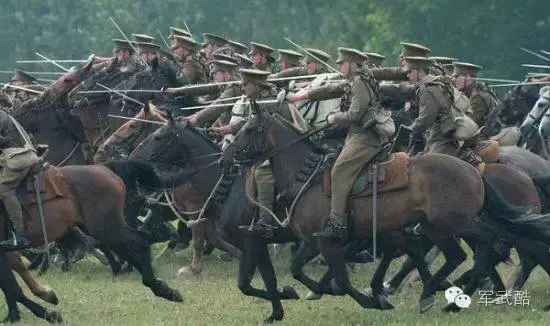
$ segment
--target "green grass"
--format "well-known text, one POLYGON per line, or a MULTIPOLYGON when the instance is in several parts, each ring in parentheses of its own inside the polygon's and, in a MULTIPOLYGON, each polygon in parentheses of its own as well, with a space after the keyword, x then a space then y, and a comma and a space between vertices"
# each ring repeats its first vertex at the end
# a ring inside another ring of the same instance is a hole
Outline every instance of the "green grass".
MULTIPOLYGON (((235 261, 229 263, 220 261, 216 258, 217 252, 207 257, 203 274, 196 277, 177 277, 177 269, 190 261, 191 251, 185 251, 153 263, 157 276, 165 280, 172 286, 180 290, 184 297, 184 303, 172 303, 154 296, 151 291, 143 286, 137 272, 124 276, 113 278, 108 267, 102 265, 94 258, 88 258, 73 265, 71 272, 63 273, 57 266, 41 279, 55 290, 61 303, 55 307, 29 296, 52 309, 61 311, 66 325, 257 325, 271 313, 271 305, 263 300, 244 296, 236 286, 237 265, 235 261)), ((283 255, 276 258, 275 263, 280 286, 293 285, 303 299, 284 302, 285 318, 281 325, 356 325, 379 324, 404 325, 550 325, 550 315, 540 309, 550 303, 549 278, 541 268, 536 269, 526 286, 531 299, 529 307, 518 307, 501 305, 486 307, 478 304, 479 297, 472 298, 472 306, 457 314, 447 314, 440 311, 445 305, 444 293, 438 293, 436 305, 428 313, 420 315, 417 311, 421 285, 417 282, 399 294, 389 298, 396 308, 390 311, 365 310, 348 297, 324 297, 318 301, 305 301, 307 289, 292 278, 288 270, 288 248, 283 255)), ((360 289, 369 284, 375 266, 371 264, 360 266, 351 274, 354 284, 360 289)), ((21 325, 43 325, 47 323, 34 317, 30 311, 19 304, 22 315, 21 325)), ((319 277, 324 270, 324 266, 312 265, 306 267, 306 272, 319 277)), ((500 270, 506 276, 512 270, 502 266, 500 270)), ((263 286, 257 275, 254 280, 255 286, 263 286)), ((2 319, 7 312, 4 303, 0 313, 2 319)), ((472 261, 467 261, 459 270, 464 270, 472 261)), ((390 271, 394 272, 398 265, 395 261, 390 271)), ((154 254, 158 253, 160 247, 155 247, 154 254)))

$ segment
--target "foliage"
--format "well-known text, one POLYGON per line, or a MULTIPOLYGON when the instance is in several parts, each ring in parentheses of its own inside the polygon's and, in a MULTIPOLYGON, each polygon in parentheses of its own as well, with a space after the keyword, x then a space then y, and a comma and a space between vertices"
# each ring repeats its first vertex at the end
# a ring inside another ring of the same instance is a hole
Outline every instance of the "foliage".
MULTIPOLYGON (((184 27, 184 20, 199 41, 203 32, 221 34, 246 44, 251 41, 263 42, 277 48, 294 48, 282 38, 286 36, 303 45, 325 49, 335 55, 338 46, 354 47, 387 55, 389 64, 395 64, 400 48, 399 41, 419 42, 431 48, 433 55, 453 56, 485 66, 485 76, 508 78, 521 78, 526 71, 520 63, 542 64, 541 60, 517 49, 519 45, 535 51, 550 43, 550 13, 546 0, 527 0, 523 1, 499 0, 474 1, 428 0, 305 0, 298 1, 236 0, 217 1, 213 0, 166 0, 162 1, 142 0, 97 0, 93 1, 75 0, 3 0, 0 15, 0 40, 3 50, 0 54, 1 70, 16 68, 15 60, 39 58, 33 52, 38 52, 53 58, 85 58, 89 54, 108 55, 112 47, 111 38, 123 38, 107 18, 111 15, 130 38, 131 33, 147 33, 156 37, 159 44, 164 45, 157 31, 167 36, 170 26, 184 27)), ((18 66, 16 67, 33 70, 51 70, 51 66, 18 66)))

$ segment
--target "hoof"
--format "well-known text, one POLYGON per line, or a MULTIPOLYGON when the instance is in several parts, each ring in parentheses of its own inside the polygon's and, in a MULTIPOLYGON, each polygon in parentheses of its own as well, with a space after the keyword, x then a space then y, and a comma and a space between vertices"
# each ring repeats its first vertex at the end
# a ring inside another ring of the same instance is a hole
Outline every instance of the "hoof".
POLYGON ((333 278, 330 283, 330 286, 332 290, 333 294, 333 295, 337 296, 341 296, 345 295, 344 291, 340 289, 338 285, 337 284, 333 278))
POLYGON ((221 259, 219 260, 229 262, 233 260, 233 257, 227 252, 223 251, 218 255, 218 259, 221 259))
POLYGON ((8 323, 12 323, 20 321, 21 318, 18 310, 16 309, 8 311, 8 314, 4 320, 2 320, 2 324, 8 323))
POLYGON ((383 285, 383 289, 385 294, 388 295, 392 295, 396 293, 397 292, 397 288, 393 287, 389 282, 384 282, 383 285))
POLYGON ((323 294, 316 293, 311 291, 309 291, 309 292, 306 296, 306 300, 318 300, 322 298, 323 294))
POLYGON ((435 299, 433 296, 429 296, 431 297, 425 298, 420 300, 419 307, 419 311, 420 313, 424 313, 430 309, 431 308, 432 308, 435 303, 435 299))
POLYGON ((183 297, 179 291, 174 289, 171 292, 171 296, 168 298, 166 298, 170 301, 175 302, 183 302, 183 297))
POLYGON ((290 300, 294 299, 298 299, 300 298, 298 294, 293 287, 289 286, 284 286, 283 289, 282 293, 282 297, 285 299, 290 299, 290 300))
POLYGON ((450 303, 441 311, 449 313, 454 312, 459 312, 461 309, 454 303, 450 303))
POLYGON ((276 314, 278 315, 273 314, 262 322, 264 323, 262 324, 271 324, 275 322, 276 321, 281 321, 283 318, 283 314, 276 314))
POLYGON ((178 272, 178 276, 195 276, 200 274, 201 273, 194 268, 190 266, 185 266, 181 268, 180 268, 178 272))
POLYGON ((40 298, 46 302, 50 303, 54 305, 57 305, 59 302, 58 298, 53 290, 49 290, 40 296, 40 298))
POLYGON ((384 295, 379 295, 372 299, 374 299, 375 306, 380 310, 390 310, 394 309, 394 306, 389 302, 388 298, 384 295))
POLYGON ((437 291, 444 291, 448 288, 455 286, 449 279, 445 279, 439 286, 437 289, 437 291))
POLYGON ((45 319, 49 322, 53 324, 58 324, 64 322, 60 313, 56 311, 47 311, 45 317, 45 319))

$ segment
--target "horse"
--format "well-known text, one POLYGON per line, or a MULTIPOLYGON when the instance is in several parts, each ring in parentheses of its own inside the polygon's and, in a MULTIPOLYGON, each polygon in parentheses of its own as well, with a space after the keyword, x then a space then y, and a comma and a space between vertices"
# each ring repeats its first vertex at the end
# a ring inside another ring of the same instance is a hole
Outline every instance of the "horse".
MULTIPOLYGON (((248 202, 245 185, 247 184, 246 176, 233 170, 224 173, 222 168, 217 163, 217 159, 221 154, 220 148, 213 144, 213 140, 198 129, 190 125, 183 118, 176 118, 156 131, 137 148, 135 157, 155 163, 158 171, 176 169, 183 174, 188 173, 190 177, 189 181, 201 198, 210 198, 209 204, 205 209, 206 223, 213 223, 223 239, 240 250, 243 254, 237 255, 239 259, 238 287, 243 294, 270 300, 272 304, 272 312, 265 322, 270 322, 283 319, 284 311, 280 300, 293 299, 299 299, 298 295, 292 287, 286 285, 281 292, 277 290, 277 281, 267 247, 269 243, 262 239, 257 241, 238 228, 242 225, 248 225, 252 222, 254 214, 254 207, 248 202), (257 267, 260 271, 267 290, 262 290, 252 287, 251 281, 257 267)), ((195 240, 195 246, 194 261, 199 261, 202 267, 200 242, 195 240)), ((279 242, 287 242, 297 240, 294 236, 285 233, 279 242)), ((196 207, 202 208, 205 204, 201 201, 196 207)), ((283 217, 284 209, 276 211, 283 217)), ((193 264, 189 268, 195 268, 193 264)))
MULTIPOLYGON (((420 222, 428 237, 444 252, 446 263, 425 285, 421 297, 421 309, 434 303, 431 299, 440 283, 467 257, 454 238, 455 234, 477 245, 474 269, 478 274, 487 269, 492 278, 496 278, 502 283, 492 263, 491 242, 475 219, 480 211, 489 212, 497 206, 504 206, 507 210, 499 208, 501 215, 505 212, 513 216, 526 213, 525 211, 508 206, 493 185, 472 166, 456 158, 440 154, 427 154, 410 158, 408 162, 408 188, 380 193, 378 197, 378 232, 381 238, 414 223, 420 222)), ((306 158, 316 154, 313 147, 303 136, 280 117, 257 113, 241 130, 235 139, 233 151, 225 150, 223 157, 229 161, 232 154, 237 153, 237 164, 251 164, 270 159, 277 186, 284 192, 295 186, 296 176, 306 162, 306 158)), ((311 239, 313 233, 322 229, 329 206, 321 183, 312 184, 296 204, 295 210, 290 221, 293 230, 303 239, 311 239), (312 202, 320 203, 314 206, 304 204, 312 202)), ((366 309, 374 306, 373 298, 354 289, 349 281, 340 246, 329 239, 319 239, 319 247, 329 266, 337 286, 366 309)), ((351 197, 349 210, 354 211, 354 218, 347 223, 352 223, 356 238, 369 237, 372 232, 372 205, 370 197, 351 197)), ((513 174, 526 185, 530 183, 535 195, 529 198, 539 200, 530 178, 505 166, 499 166, 509 175, 513 174)), ((476 290, 469 285, 468 293, 476 290)))
MULTIPOLYGON (((488 114, 484 128, 484 134, 488 137, 498 140, 501 146, 515 146, 521 139, 521 133, 518 127, 523 121, 539 97, 540 85, 518 85, 509 90, 500 103, 488 114)), ((537 139, 531 139, 526 145, 530 150, 540 155, 540 141, 537 139)))
POLYGON ((541 87, 539 94, 540 96, 536 103, 533 105, 532 109, 521 125, 520 130, 526 139, 535 138, 540 138, 542 142, 542 149, 546 157, 549 157, 550 153, 550 113, 547 111, 550 107, 550 86, 541 87))
MULTIPOLYGON (((137 187, 137 183, 144 189, 156 190, 162 188, 166 181, 160 179, 152 167, 144 162, 128 161, 123 162, 113 161, 104 165, 86 166, 65 166, 58 168, 47 166, 45 171, 39 173, 44 183, 45 191, 42 204, 45 217, 45 227, 49 240, 56 241, 68 230, 77 226, 127 261, 141 273, 143 284, 151 289, 155 295, 171 301, 180 302, 184 299, 177 290, 171 288, 163 281, 155 277, 151 264, 150 251, 150 244, 140 233, 127 225, 123 213, 126 187, 137 187)), ((39 216, 36 208, 38 198, 26 193, 29 186, 25 179, 19 188, 25 217, 25 229, 32 247, 45 245, 39 216)), ((0 216, 5 222, 5 211, 0 216)))

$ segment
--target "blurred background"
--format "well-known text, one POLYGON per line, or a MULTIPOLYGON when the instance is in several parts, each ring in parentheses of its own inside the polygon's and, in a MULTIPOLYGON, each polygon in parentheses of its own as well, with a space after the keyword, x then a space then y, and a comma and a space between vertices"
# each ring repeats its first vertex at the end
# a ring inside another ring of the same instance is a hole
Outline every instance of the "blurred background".
POLYGON ((0 70, 25 69, 29 71, 50 71, 56 67, 49 65, 16 65, 15 60, 40 59, 33 52, 38 52, 55 59, 84 59, 90 54, 111 55, 112 38, 123 38, 107 17, 112 16, 130 38, 132 33, 145 33, 156 37, 156 43, 164 46, 157 29, 166 37, 171 26, 184 28, 184 20, 198 42, 202 40, 202 32, 219 34, 247 45, 251 41, 265 43, 275 48, 294 48, 282 37, 286 36, 302 45, 324 49, 334 56, 338 46, 352 47, 385 55, 387 66, 396 64, 401 41, 418 42, 432 49, 432 56, 451 56, 483 66, 485 76, 504 78, 522 78, 527 71, 536 71, 536 69, 520 67, 522 63, 550 64, 519 50, 519 46, 538 52, 542 50, 550 51, 550 1, 546 0, 333 0, 227 0, 221 1, 205 0, 1 0, 0 25, 0 70))

